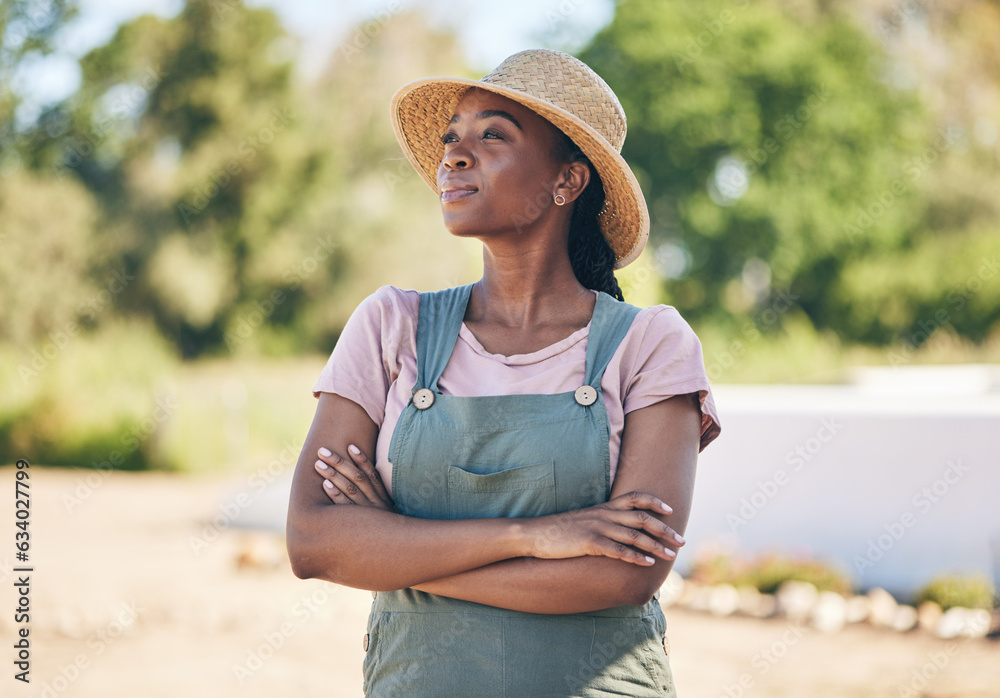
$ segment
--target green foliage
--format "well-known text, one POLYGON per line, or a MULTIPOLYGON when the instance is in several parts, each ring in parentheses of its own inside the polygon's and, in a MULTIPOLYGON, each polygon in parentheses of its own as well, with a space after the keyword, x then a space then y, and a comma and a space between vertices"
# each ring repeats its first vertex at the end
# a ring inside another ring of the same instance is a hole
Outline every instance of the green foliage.
POLYGON ((973 575, 941 575, 934 578, 920 589, 915 596, 914 604, 918 605, 925 601, 933 601, 937 603, 945 610, 954 607, 993 609, 996 603, 995 596, 996 592, 991 582, 984 574, 973 575))
MULTIPOLYGON (((942 200, 926 194, 939 180, 929 172, 945 168, 960 171, 961 129, 949 128, 912 92, 890 85, 896 62, 841 6, 819 3, 629 0, 618 5, 614 20, 580 55, 615 89, 630 119, 623 154, 636 169, 652 212, 651 248, 683 251, 690 263, 665 284, 664 299, 697 324, 710 320, 736 337, 746 318, 766 309, 778 292, 790 290, 803 314, 817 329, 835 331, 843 342, 890 343, 927 313, 946 303, 951 284, 974 272, 956 229, 969 223, 950 215, 951 230, 929 229, 928 222, 942 200), (899 263, 900 254, 921 262, 935 257, 945 246, 958 263, 948 280, 899 263), (872 286, 867 283, 873 267, 880 271, 872 286)), ((955 317, 955 331, 980 342, 1000 318, 991 294, 981 295, 982 309, 955 317)), ((1000 254, 995 218, 978 235, 978 256, 1000 254)))
POLYGON ((819 591, 827 590, 847 595, 851 590, 851 584, 848 576, 841 570, 825 562, 809 559, 792 558, 771 554, 763 557, 754 562, 745 574, 746 581, 763 593, 775 593, 784 581, 794 580, 812 583, 819 591))
POLYGON ((77 14, 76 3, 71 0, 49 0, 44 3, 33 2, 29 0, 0 0, 0 161, 13 152, 17 158, 18 135, 13 118, 15 111, 22 100, 11 88, 14 77, 25 60, 49 54, 53 51, 53 35, 77 14))
POLYGON ((100 331, 66 335, 65 340, 26 350, 0 344, 0 381, 5 387, 0 408, 0 452, 7 461, 23 456, 41 464, 66 465, 89 468, 134 470, 151 468, 174 469, 180 464, 164 457, 157 444, 177 410, 170 376, 176 365, 176 356, 152 325, 135 322, 125 324, 120 321, 106 323, 100 331))
POLYGON ((0 247, 0 336, 18 345, 51 343, 76 332, 81 326, 93 324, 97 317, 111 305, 111 293, 105 286, 114 284, 114 277, 95 278, 93 271, 99 263, 101 250, 95 246, 96 207, 85 189, 75 182, 35 176, 29 173, 18 173, 0 179, 0 247))
POLYGON ((747 560, 726 553, 707 551, 698 556, 693 565, 692 578, 699 583, 710 585, 726 583, 736 586, 751 586, 763 593, 775 593, 783 582, 792 580, 812 583, 819 591, 828 590, 843 594, 850 593, 852 586, 849 577, 842 569, 823 561, 809 558, 788 556, 770 552, 747 560))

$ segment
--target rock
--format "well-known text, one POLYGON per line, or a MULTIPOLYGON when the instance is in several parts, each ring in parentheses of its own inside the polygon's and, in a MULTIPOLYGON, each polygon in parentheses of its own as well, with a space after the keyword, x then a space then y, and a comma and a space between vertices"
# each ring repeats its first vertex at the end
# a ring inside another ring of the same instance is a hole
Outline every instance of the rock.
POLYGON ((985 609, 972 609, 961 607, 953 607, 942 615, 934 632, 941 639, 951 639, 956 637, 983 638, 989 633, 991 622, 991 612, 985 609))
POLYGON ((811 612, 811 620, 814 627, 825 632, 832 632, 840 630, 846 624, 847 610, 847 600, 840 594, 829 591, 824 591, 819 593, 817 601, 811 612))
POLYGON ((739 607, 740 596, 738 590, 733 586, 729 584, 720 584, 710 588, 708 602, 708 610, 713 614, 719 616, 728 616, 734 614, 739 607))
POLYGON ((781 584, 776 594, 778 611, 794 621, 799 622, 804 622, 817 602, 819 594, 815 586, 808 582, 790 580, 781 584))
POLYGON ((854 595, 846 601, 846 623, 855 623, 862 622, 868 619, 870 612, 870 602, 868 596, 858 595, 854 595))
POLYGON ((899 605, 893 617, 890 627, 899 632, 908 632, 917 626, 918 620, 917 610, 913 607, 908 605, 899 605))
POLYGON ((936 636, 942 639, 951 639, 959 636, 962 632, 968 622, 968 609, 961 607, 953 607, 944 612, 937 625, 935 632, 936 636))
POLYGON ((662 607, 667 607, 675 603, 682 595, 685 585, 685 579, 677 572, 672 569, 660 590, 659 602, 662 607))
POLYGON ((933 633, 935 630, 943 614, 943 610, 939 604, 933 601, 923 601, 917 609, 918 625, 922 630, 933 633))
POLYGON ((869 621, 876 627, 891 627, 898 605, 896 601, 889 592, 876 586, 867 593, 870 605, 869 621))
POLYGON ((985 609, 966 609, 966 621, 959 634, 964 637, 973 638, 982 638, 986 636, 990 630, 991 620, 991 615, 989 611, 985 609))

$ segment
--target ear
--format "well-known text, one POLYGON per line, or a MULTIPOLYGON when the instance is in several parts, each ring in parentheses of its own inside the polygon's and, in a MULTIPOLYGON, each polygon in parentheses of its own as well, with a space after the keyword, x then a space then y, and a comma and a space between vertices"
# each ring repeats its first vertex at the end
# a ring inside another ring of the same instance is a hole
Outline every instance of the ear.
POLYGON ((558 194, 562 194, 568 203, 576 200, 582 193, 590 181, 590 169, 585 162, 577 161, 564 166, 556 180, 552 193, 553 197, 558 194))

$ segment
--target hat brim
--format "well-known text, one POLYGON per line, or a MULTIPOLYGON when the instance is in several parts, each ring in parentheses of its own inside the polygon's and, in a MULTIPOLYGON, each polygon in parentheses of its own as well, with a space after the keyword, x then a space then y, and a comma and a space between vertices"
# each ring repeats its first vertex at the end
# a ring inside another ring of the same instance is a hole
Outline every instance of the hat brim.
POLYGON ((427 184, 437 193, 437 170, 446 149, 441 138, 461 97, 472 87, 496 93, 524 105, 547 120, 572 139, 590 161, 601 178, 605 192, 605 208, 598 218, 599 225, 616 258, 615 269, 620 269, 636 259, 645 247, 649 231, 649 215, 641 189, 632 171, 620 154, 601 134, 577 116, 551 103, 514 89, 470 79, 444 77, 421 79, 405 84, 394 94, 390 105, 393 130, 407 158, 427 184))

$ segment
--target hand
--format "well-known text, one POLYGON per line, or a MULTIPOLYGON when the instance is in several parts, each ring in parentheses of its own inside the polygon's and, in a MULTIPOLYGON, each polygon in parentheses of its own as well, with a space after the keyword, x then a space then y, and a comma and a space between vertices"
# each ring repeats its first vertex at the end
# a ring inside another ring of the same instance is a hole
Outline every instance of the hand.
POLYGON ((584 555, 601 555, 645 566, 653 565, 656 560, 632 548, 649 553, 665 560, 673 560, 677 554, 664 546, 663 541, 683 546, 685 540, 672 529, 645 510, 654 511, 659 514, 671 514, 672 509, 653 495, 639 492, 629 492, 592 507, 524 520, 528 526, 533 542, 531 557, 552 559, 576 557, 584 555))
POLYGON ((325 448, 318 449, 319 458, 314 466, 324 479, 323 483, 324 491, 335 504, 353 504, 380 508, 394 513, 398 513, 393 501, 387 492, 376 469, 367 456, 352 444, 348 449, 351 460, 347 460, 342 456, 325 448), (358 450, 356 454, 351 449, 358 450))

